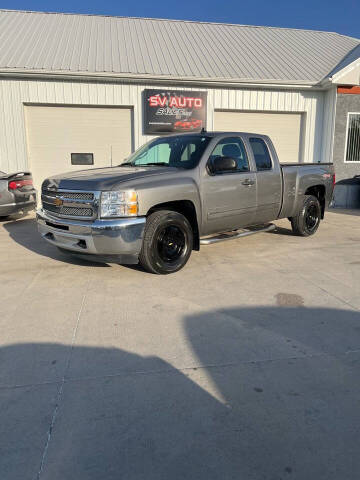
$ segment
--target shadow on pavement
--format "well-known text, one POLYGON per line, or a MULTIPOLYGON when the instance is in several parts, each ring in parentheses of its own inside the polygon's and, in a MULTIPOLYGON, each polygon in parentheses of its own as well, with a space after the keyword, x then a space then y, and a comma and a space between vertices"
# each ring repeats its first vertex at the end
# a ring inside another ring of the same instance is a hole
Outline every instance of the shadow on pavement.
POLYGON ((360 216, 360 209, 352 209, 336 208, 332 208, 327 211, 330 213, 332 213, 345 215, 356 216, 360 216))
POLYGON ((359 377, 360 313, 352 311, 282 306, 303 304, 300 296, 278 294, 278 307, 260 308, 235 308, 207 312, 183 318, 185 334, 196 360, 185 362, 181 372, 159 357, 146 357, 114 348, 101 348, 44 343, 11 345, 0 349, 0 400, 1 404, 0 477, 5 480, 19 479, 84 480, 136 479, 157 480, 243 480, 309 479, 324 480, 357 479, 360 471, 358 449, 360 438, 360 390, 359 377))
POLYGON ((17 219, 10 219, 10 221, 2 222, 0 223, 14 241, 24 247, 39 255, 45 256, 63 262, 75 265, 98 267, 109 267, 108 264, 82 260, 69 254, 62 253, 55 247, 43 240, 38 232, 37 228, 36 219, 32 217, 20 217, 17 219))
MULTIPOLYGON (((279 227, 277 224, 275 229, 268 232, 265 233, 267 233, 279 235, 285 236, 283 235, 293 236, 295 236, 294 235, 291 229, 291 226, 288 228, 279 227)), ((290 223, 289 224, 290 226, 290 223)))

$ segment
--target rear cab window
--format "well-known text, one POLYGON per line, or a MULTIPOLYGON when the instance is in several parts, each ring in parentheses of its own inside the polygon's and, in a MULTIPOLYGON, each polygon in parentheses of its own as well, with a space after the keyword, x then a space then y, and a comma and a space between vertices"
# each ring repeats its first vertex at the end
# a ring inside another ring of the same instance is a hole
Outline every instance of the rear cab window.
POLYGON ((272 162, 268 147, 263 139, 258 137, 250 137, 249 142, 252 150, 256 165, 257 171, 264 171, 272 169, 272 162))

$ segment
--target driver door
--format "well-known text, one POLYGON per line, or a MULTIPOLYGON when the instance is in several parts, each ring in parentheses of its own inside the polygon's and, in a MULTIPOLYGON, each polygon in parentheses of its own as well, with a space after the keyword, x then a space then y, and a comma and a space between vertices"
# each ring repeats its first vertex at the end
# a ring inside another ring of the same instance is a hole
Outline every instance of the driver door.
POLYGON ((240 137, 225 137, 218 142, 210 156, 208 164, 216 156, 223 156, 235 158, 237 165, 237 169, 229 172, 221 172, 211 173, 207 167, 203 177, 202 195, 203 205, 203 216, 202 235, 214 234, 252 225, 255 218, 257 199, 257 194, 256 173, 252 171, 243 141, 240 137))

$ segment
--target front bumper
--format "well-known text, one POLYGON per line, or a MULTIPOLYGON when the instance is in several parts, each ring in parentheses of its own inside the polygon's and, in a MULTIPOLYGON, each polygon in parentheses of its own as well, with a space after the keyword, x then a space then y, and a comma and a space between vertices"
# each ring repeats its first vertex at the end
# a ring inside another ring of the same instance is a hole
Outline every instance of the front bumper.
POLYGON ((146 217, 134 217, 110 220, 96 220, 92 222, 84 222, 72 220, 55 218, 47 214, 40 208, 36 213, 38 229, 42 237, 48 242, 60 248, 75 254, 86 255, 90 260, 92 256, 98 256, 104 258, 104 261, 112 261, 120 263, 137 263, 142 244, 143 235, 146 221, 146 217))

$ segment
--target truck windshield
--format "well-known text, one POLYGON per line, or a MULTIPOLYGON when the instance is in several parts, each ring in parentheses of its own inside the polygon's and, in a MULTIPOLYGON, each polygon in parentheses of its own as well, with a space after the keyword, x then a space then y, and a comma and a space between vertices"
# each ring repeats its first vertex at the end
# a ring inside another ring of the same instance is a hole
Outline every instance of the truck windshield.
POLYGON ((158 138, 146 144, 135 152, 121 165, 138 166, 166 166, 189 169, 196 167, 200 159, 211 138, 205 135, 185 135, 183 136, 174 136, 158 138))

